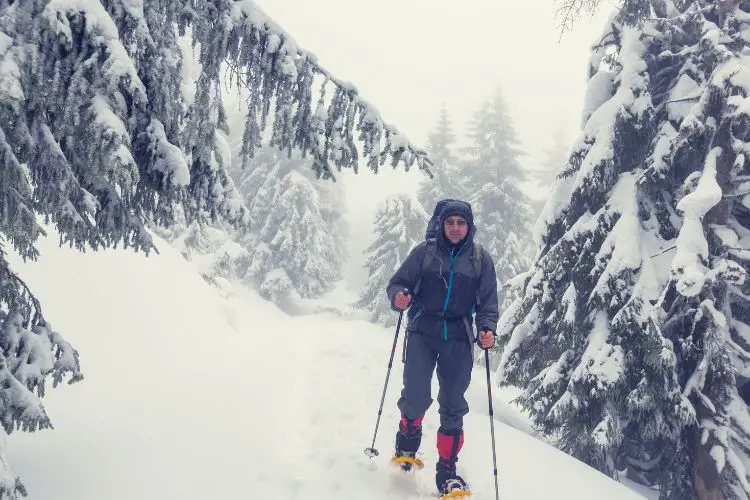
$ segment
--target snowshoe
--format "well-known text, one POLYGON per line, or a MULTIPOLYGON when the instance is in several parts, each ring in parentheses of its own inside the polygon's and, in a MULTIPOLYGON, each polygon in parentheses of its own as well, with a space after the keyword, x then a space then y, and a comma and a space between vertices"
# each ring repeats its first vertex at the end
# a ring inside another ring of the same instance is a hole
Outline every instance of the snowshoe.
POLYGON ((468 490, 455 490, 451 492, 446 494, 440 494, 439 498, 442 500, 447 500, 451 498, 468 497, 472 495, 468 490))
POLYGON ((415 453, 409 452, 403 452, 399 451, 392 457, 391 461, 399 466, 403 470, 408 472, 414 468, 420 470, 424 467, 424 463, 415 456, 415 453))

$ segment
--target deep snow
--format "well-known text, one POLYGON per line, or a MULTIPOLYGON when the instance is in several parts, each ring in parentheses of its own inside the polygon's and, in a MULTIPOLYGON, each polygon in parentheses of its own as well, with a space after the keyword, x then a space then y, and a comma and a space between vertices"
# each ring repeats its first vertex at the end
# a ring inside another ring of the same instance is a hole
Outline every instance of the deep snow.
MULTIPOLYGON (((23 263, 12 254, 9 261, 41 299, 47 319, 79 350, 85 379, 80 383, 49 391, 44 403, 56 429, 33 434, 15 433, 8 438, 11 467, 23 479, 32 500, 204 499, 208 498, 343 499, 355 496, 360 500, 425 498, 434 491, 433 466, 436 456, 437 402, 430 408, 425 423, 424 470, 411 475, 402 474, 388 464, 397 418, 396 405, 401 379, 401 334, 376 445, 382 455, 371 461, 362 450, 370 445, 394 331, 364 322, 355 315, 317 314, 290 317, 248 290, 226 299, 201 279, 193 266, 157 237, 160 253, 147 257, 122 250, 82 253, 58 247, 55 233, 40 242, 41 258, 37 263, 23 263)), ((514 393, 495 389, 496 432, 501 499, 636 499, 639 495, 526 433, 531 431, 520 412, 508 404, 514 393)), ((477 499, 494 498, 485 372, 477 367, 468 396, 472 410, 465 420, 466 442, 458 468, 472 486, 477 499)))

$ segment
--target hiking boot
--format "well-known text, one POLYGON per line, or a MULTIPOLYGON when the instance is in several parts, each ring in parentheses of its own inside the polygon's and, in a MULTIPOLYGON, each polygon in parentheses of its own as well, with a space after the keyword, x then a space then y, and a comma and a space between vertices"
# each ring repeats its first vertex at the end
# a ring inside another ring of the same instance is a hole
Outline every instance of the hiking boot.
POLYGON ((437 444, 439 459, 436 465, 436 485, 441 494, 445 495, 455 490, 466 491, 466 483, 456 472, 456 463, 458 459, 458 454, 463 446, 464 438, 463 429, 446 429, 441 426, 438 431, 437 436, 437 444))
POLYGON ((399 429, 396 435, 395 446, 396 452, 408 452, 414 454, 417 452, 421 443, 422 433, 422 425, 423 416, 416 419, 410 419, 406 416, 402 416, 399 425, 399 429))
MULTIPOLYGON (((403 414, 399 424, 399 429, 396 435, 395 446, 395 451, 394 458, 405 457, 416 460, 416 454, 421 443, 422 433, 422 425, 423 416, 416 419, 410 419, 403 414)), ((402 462, 398 464, 403 470, 408 471, 412 469, 413 463, 402 462)))
POLYGON ((467 491, 467 485, 463 478, 456 473, 456 468, 455 461, 445 460, 440 459, 438 462, 436 469, 436 486, 441 495, 446 495, 454 491, 467 491))

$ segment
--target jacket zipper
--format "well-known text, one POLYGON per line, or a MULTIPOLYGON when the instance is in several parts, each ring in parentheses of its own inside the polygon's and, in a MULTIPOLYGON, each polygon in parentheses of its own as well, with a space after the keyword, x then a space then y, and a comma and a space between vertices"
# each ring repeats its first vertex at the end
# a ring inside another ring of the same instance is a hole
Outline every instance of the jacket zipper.
POLYGON ((452 289, 455 261, 459 254, 462 248, 454 255, 455 249, 451 251, 450 258, 450 267, 448 287, 444 303, 443 312, 443 340, 447 340, 447 321, 445 317, 452 289))

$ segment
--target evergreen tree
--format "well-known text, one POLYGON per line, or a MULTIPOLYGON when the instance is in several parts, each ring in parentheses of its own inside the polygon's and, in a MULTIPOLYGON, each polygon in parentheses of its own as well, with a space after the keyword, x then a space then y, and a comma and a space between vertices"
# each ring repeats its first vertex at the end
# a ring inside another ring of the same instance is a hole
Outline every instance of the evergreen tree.
POLYGON ((473 117, 470 123, 467 138, 469 143, 463 150, 466 156, 467 168, 471 169, 470 173, 472 187, 481 186, 489 182, 499 185, 506 179, 513 179, 517 184, 526 180, 526 175, 519 159, 526 154, 519 149, 519 142, 515 128, 509 112, 507 103, 499 86, 480 107, 473 117))
POLYGON ((475 219, 479 232, 477 240, 494 258, 499 289, 499 298, 502 310, 505 299, 506 282, 528 268, 530 240, 528 228, 531 223, 531 213, 528 199, 517 186, 526 178, 519 159, 523 154, 518 148, 516 133, 501 91, 497 89, 476 113, 468 133, 469 144, 465 149, 467 156, 463 173, 464 185, 475 214, 475 219))
POLYGON ((436 127, 428 135, 428 140, 426 149, 429 153, 434 166, 432 178, 423 180, 418 190, 418 200, 430 215, 438 201, 448 198, 464 200, 467 194, 463 185, 459 169, 460 164, 454 152, 456 140, 447 110, 443 104, 436 127))
POLYGON ((554 436, 562 449, 610 476, 626 468, 631 479, 659 485, 664 499, 747 499, 750 495, 746 465, 750 461, 750 415, 742 398, 750 372, 750 322, 746 274, 750 266, 750 214, 746 205, 750 111, 743 103, 750 89, 750 71, 743 55, 749 42, 741 35, 749 26, 748 3, 727 1, 682 2, 630 0, 607 27, 590 60, 587 122, 535 231, 540 251, 524 282, 524 294, 501 317, 500 340, 505 347, 499 370, 500 380, 525 388, 520 399, 540 429, 554 436))
POLYGON ((370 277, 360 298, 353 306, 371 312, 371 321, 387 326, 392 326, 396 324, 398 316, 392 309, 385 291, 387 284, 395 271, 419 242, 424 241, 427 224, 430 217, 415 198, 407 194, 400 194, 389 197, 379 208, 374 219, 374 240, 365 251, 368 256, 365 266, 370 277))
MULTIPOLYGON (((228 224, 218 221, 211 223, 197 220, 193 220, 188 226, 174 231, 168 231, 173 237, 168 240, 185 258, 193 263, 205 281, 227 292, 224 285, 239 282, 246 274, 251 256, 251 250, 255 241, 245 230, 235 230, 228 224)), ((165 231, 155 231, 161 235, 165 231)))
MULTIPOLYGON (((356 168, 361 155, 374 172, 386 161, 427 169, 430 163, 424 152, 412 146, 379 118, 379 113, 359 97, 355 89, 334 77, 250 1, 166 0, 160 2, 0 0, 0 271, 0 309, 4 314, 0 337, 0 376, 5 377, 0 418, 8 434, 17 428, 30 431, 51 426, 40 401, 47 376, 56 384, 68 373, 72 382, 81 378, 77 354, 43 317, 40 304, 4 258, 8 244, 24 259, 37 259, 36 240, 46 232, 42 223, 55 226, 61 241, 82 250, 96 250, 120 245, 149 253, 154 245, 146 224, 170 225, 180 210, 188 220, 226 220, 241 226, 248 215, 226 172, 228 163, 221 135, 227 122, 220 94, 220 64, 227 60, 236 71, 233 81, 247 90, 251 105, 246 122, 243 153, 246 159, 251 158, 269 121, 273 146, 311 154, 318 177, 332 177, 334 169, 356 168), (201 65, 192 97, 182 76, 183 59, 177 38, 189 34, 201 65)), ((26 492, 3 460, 0 466, 0 497, 14 499, 26 492)))
POLYGON ((290 158, 273 147, 268 147, 258 156, 249 169, 240 172, 238 182, 252 217, 251 232, 258 236, 250 250, 249 271, 245 276, 257 285, 262 295, 272 300, 282 300, 293 292, 303 298, 315 298, 331 290, 336 281, 340 280, 345 256, 344 241, 346 231, 342 216, 343 197, 337 186, 317 182, 309 162, 297 156, 290 158))

